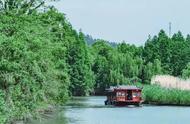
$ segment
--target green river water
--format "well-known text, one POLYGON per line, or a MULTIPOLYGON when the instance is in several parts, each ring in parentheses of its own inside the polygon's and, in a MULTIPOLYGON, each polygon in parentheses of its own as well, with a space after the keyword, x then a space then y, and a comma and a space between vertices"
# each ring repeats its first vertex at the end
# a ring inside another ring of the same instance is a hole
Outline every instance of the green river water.
POLYGON ((186 107, 164 106, 158 106, 144 105, 141 107, 127 106, 129 107, 122 107, 104 106, 104 103, 105 97, 77 97, 79 98, 75 98, 69 102, 66 106, 59 108, 60 109, 56 113, 46 117, 46 118, 41 120, 40 122, 38 121, 33 122, 33 123, 38 124, 189 124, 190 122, 190 107, 186 107))

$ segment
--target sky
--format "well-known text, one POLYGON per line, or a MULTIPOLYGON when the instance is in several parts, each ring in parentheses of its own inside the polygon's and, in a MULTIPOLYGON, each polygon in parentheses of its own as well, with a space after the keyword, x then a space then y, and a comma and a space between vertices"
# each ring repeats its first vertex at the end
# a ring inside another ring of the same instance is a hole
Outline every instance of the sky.
POLYGON ((158 34, 161 29, 165 30, 168 35, 169 31, 169 22, 173 23, 172 24, 172 33, 175 33, 180 30, 184 35, 190 34, 190 18, 189 14, 190 10, 190 0, 59 0, 59 1, 51 3, 53 5, 61 12, 66 14, 66 16, 70 23, 72 24, 73 28, 77 30, 82 29, 82 33, 83 32, 90 35, 94 38, 104 39, 113 42, 122 42, 124 41, 131 44, 139 45, 143 45, 146 41, 149 35, 153 36, 158 34))

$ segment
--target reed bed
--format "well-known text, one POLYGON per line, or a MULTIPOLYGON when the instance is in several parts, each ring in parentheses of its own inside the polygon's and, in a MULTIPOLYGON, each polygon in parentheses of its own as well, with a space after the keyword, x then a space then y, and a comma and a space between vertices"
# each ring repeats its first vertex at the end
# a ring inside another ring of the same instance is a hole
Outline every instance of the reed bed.
POLYGON ((151 81, 151 85, 152 84, 160 85, 162 87, 169 88, 173 88, 181 90, 190 90, 190 80, 188 79, 189 80, 180 79, 180 78, 168 75, 158 75, 154 77, 153 77, 151 81))

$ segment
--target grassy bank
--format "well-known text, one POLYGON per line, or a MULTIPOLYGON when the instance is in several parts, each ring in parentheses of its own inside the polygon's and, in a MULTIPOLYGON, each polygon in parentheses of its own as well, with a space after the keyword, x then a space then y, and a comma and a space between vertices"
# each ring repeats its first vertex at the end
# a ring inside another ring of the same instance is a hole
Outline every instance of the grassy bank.
POLYGON ((186 91, 175 89, 171 89, 163 88, 159 86, 155 85, 147 85, 143 86, 143 97, 145 101, 145 103, 155 104, 164 105, 182 105, 180 106, 186 105, 190 105, 190 91, 186 91))

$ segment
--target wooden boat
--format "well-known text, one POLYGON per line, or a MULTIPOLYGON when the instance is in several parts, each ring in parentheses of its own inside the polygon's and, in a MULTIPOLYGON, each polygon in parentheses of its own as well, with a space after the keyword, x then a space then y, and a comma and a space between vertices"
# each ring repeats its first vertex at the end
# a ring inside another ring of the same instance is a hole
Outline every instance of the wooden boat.
POLYGON ((131 105, 135 105, 139 106, 142 102, 142 89, 135 86, 117 86, 115 87, 111 87, 108 89, 106 89, 107 100, 105 101, 105 105, 113 105, 118 106, 131 105))

